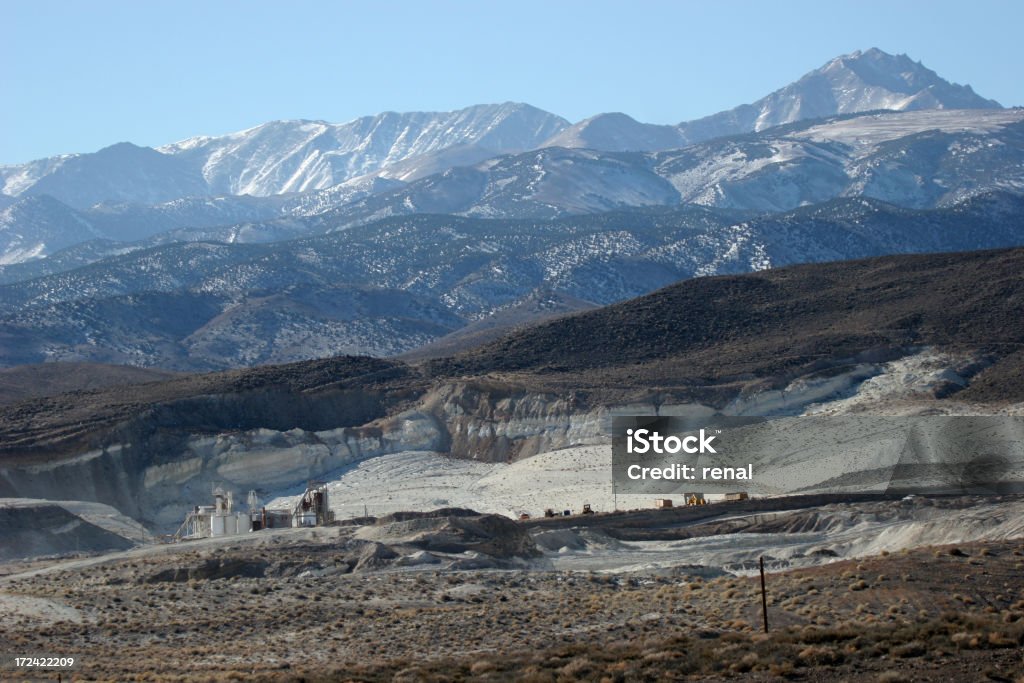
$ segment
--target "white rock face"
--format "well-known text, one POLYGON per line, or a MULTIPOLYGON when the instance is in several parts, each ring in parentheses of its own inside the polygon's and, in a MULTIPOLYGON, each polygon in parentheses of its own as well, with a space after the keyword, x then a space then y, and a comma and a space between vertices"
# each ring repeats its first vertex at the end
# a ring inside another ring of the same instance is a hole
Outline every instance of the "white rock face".
POLYGON ((441 447, 442 435, 435 421, 429 416, 416 412, 408 412, 393 418, 375 435, 369 430, 341 429, 313 432, 297 429, 286 431, 260 429, 216 436, 197 436, 188 440, 186 447, 191 456, 171 464, 150 466, 142 473, 146 491, 146 503, 155 523, 165 525, 181 519, 191 504, 205 503, 213 487, 221 486, 239 493, 254 489, 263 494, 302 485, 308 480, 319 478, 326 473, 367 458, 410 449, 437 449, 441 447))
MULTIPOLYGON (((552 545, 562 540, 567 543, 559 550, 549 551, 546 557, 556 569, 574 571, 631 572, 684 565, 720 567, 735 575, 757 575, 759 556, 771 557, 766 563, 768 571, 810 566, 923 546, 1018 538, 1024 533, 1024 505, 1019 502, 976 503, 966 507, 939 508, 911 503, 895 503, 872 506, 824 506, 815 512, 824 531, 775 533, 731 533, 669 541, 636 541, 618 545, 602 543, 579 532, 561 539, 548 539, 552 545), (828 550, 824 556, 816 551, 828 550), (580 550, 573 545, 585 545, 580 550)), ((748 517, 783 519, 801 515, 799 511, 752 515, 748 517)))
MULTIPOLYGON (((571 397, 525 393, 491 395, 482 387, 457 384, 440 387, 417 408, 364 426, 317 431, 264 429, 188 437, 175 453, 143 453, 135 443, 116 444, 64 460, 31 467, 0 469, 0 485, 23 496, 102 500, 130 515, 164 529, 176 525, 193 505, 207 503, 214 485, 233 490, 240 502, 248 490, 256 489, 264 500, 291 493, 310 479, 338 480, 336 505, 346 505, 346 516, 361 516, 365 504, 372 514, 409 508, 460 505, 509 514, 555 506, 579 507, 585 501, 607 510, 612 496, 609 479, 611 418, 617 415, 644 415, 709 417, 720 411, 706 405, 641 403, 591 409, 578 406, 571 397), (412 482, 375 490, 367 482, 384 478, 412 482)), ((776 456, 760 464, 751 491, 769 494, 801 488, 824 491, 848 485, 853 490, 888 486, 905 438, 898 434, 888 447, 885 435, 851 446, 838 443, 826 453, 817 453, 820 438, 800 425, 806 416, 866 414, 916 415, 934 412, 933 392, 961 383, 974 359, 925 350, 889 363, 862 363, 836 375, 798 378, 785 387, 745 395, 721 411, 728 415, 784 415, 776 456), (807 442, 802 450, 790 448, 794 440, 807 442)), ((983 409, 943 400, 942 411, 965 415, 983 413, 983 409)), ((1000 414, 1024 415, 1024 406, 1004 406, 1000 414)), ((651 496, 639 496, 633 502, 646 507, 651 496)))
POLYGON ((782 389, 765 391, 738 398, 723 411, 727 415, 750 416, 790 414, 799 414, 810 404, 833 399, 851 392, 864 381, 882 372, 881 365, 863 363, 858 365, 846 372, 832 376, 811 378, 799 378, 782 389))
MULTIPOLYGON (((923 409, 920 398, 933 396, 935 392, 947 387, 964 387, 968 381, 957 371, 977 361, 969 356, 938 352, 931 349, 924 349, 917 353, 879 366, 876 374, 858 385, 844 396, 835 400, 814 402, 806 408, 805 415, 840 415, 867 412, 878 414, 900 415, 913 414, 923 409)), ((925 408, 932 414, 939 412, 946 414, 963 415, 977 414, 977 410, 948 399, 938 405, 925 408)), ((1009 414, 1014 414, 1008 405, 1001 411, 1009 414)))

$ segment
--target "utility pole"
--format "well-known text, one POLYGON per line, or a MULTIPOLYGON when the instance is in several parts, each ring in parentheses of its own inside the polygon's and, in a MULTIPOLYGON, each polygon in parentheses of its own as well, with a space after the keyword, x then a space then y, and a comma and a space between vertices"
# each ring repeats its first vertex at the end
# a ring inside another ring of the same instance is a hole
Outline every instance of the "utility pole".
POLYGON ((760 574, 763 622, 764 633, 769 633, 768 617, 767 612, 766 589, 765 583, 764 560, 762 555, 759 559, 760 574))

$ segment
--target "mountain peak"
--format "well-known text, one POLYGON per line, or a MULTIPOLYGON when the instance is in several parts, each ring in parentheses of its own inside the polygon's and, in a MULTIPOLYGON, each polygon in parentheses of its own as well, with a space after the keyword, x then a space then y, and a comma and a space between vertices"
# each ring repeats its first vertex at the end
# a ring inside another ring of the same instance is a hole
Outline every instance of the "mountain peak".
POLYGON ((754 102, 676 126, 663 126, 641 123, 624 114, 616 113, 600 114, 581 121, 563 130, 547 141, 544 145, 612 151, 660 151, 702 142, 713 138, 754 132, 799 121, 878 110, 905 111, 935 109, 1001 109, 1000 103, 978 96, 970 86, 951 83, 906 54, 890 54, 876 46, 834 57, 819 68, 805 74, 798 80, 754 102))
POLYGON ((807 74, 789 88, 825 78, 837 102, 836 114, 856 113, 877 104, 884 105, 876 107, 899 110, 928 109, 982 109, 1001 108, 1000 103, 977 96, 971 87, 946 81, 935 72, 904 54, 891 54, 874 47, 864 51, 858 51, 837 57, 818 69, 807 74))
POLYGON ((792 83, 752 103, 697 120, 680 124, 679 128, 688 143, 700 142, 715 137, 752 132, 799 121, 882 109, 900 111, 931 109, 1001 109, 1000 103, 979 96, 969 87, 944 80, 934 72, 905 54, 892 55, 876 47, 836 57, 792 83))
POLYGON ((898 59, 909 60, 909 57, 904 53, 892 54, 884 51, 877 47, 872 47, 865 50, 856 50, 851 53, 837 57, 836 60, 851 59, 862 59, 875 61, 896 58, 898 59))
POLYGON ((128 160, 145 159, 163 156, 151 147, 143 147, 127 141, 122 141, 110 145, 101 149, 94 153, 97 158, 104 158, 112 160, 128 160))
POLYGON ((598 149, 606 151, 644 151, 666 149, 683 146, 684 141, 676 127, 641 123, 624 113, 614 112, 600 114, 586 119, 564 130, 545 142, 545 146, 598 149))

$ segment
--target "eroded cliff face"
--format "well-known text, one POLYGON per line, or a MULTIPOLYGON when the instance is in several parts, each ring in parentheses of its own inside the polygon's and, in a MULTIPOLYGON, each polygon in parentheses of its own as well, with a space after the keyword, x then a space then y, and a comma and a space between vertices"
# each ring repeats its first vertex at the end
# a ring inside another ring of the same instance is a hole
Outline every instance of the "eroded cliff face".
POLYGON ((434 417, 444 429, 448 447, 445 451, 456 457, 492 462, 508 462, 558 448, 597 442, 603 433, 608 434, 608 425, 604 423, 606 408, 589 408, 575 397, 533 393, 475 384, 458 383, 442 386, 428 394, 423 401, 423 409, 434 417))
MULTIPOLYGON (((206 503, 214 486, 223 486, 241 496, 253 488, 263 496, 280 493, 368 458, 405 451, 433 451, 486 462, 509 462, 559 448, 605 442, 609 438, 611 417, 616 414, 709 416, 716 410, 709 406, 665 400, 614 406, 591 406, 575 395, 537 393, 479 381, 444 383, 431 388, 405 407, 390 411, 376 396, 349 391, 317 397, 304 396, 208 397, 153 409, 116 429, 105 442, 71 457, 0 468, 0 496, 84 500, 106 503, 158 530, 169 530, 193 504, 206 503)), ((858 365, 843 373, 815 380, 801 380, 785 390, 767 390, 737 397, 726 409, 731 414, 751 414, 767 407, 794 409, 853 386, 878 371, 877 366, 858 365)))
MULTIPOLYGON (((63 444, 65 455, 50 455, 37 449, 27 456, 7 458, 0 466, 0 496, 95 501, 112 505, 125 514, 149 524, 166 525, 196 503, 206 503, 213 485, 228 485, 242 493, 249 488, 265 489, 296 484, 364 456, 363 449, 372 454, 387 446, 379 443, 380 428, 362 426, 386 416, 394 407, 375 392, 344 389, 311 394, 273 389, 218 395, 206 395, 154 405, 97 435, 63 444)), ((412 443, 417 437, 404 435, 412 443)))
POLYGON ((92 500, 107 503, 131 516, 161 528, 179 521, 193 504, 206 503, 214 486, 223 486, 240 494, 252 489, 265 493, 285 489, 366 458, 402 450, 443 450, 442 433, 431 416, 410 412, 376 425, 314 431, 301 429, 277 430, 264 428, 227 432, 215 435, 195 434, 170 438, 166 435, 134 443, 115 443, 69 458, 38 465, 0 468, 0 488, 7 494, 34 498, 92 500))
POLYGON ((587 409, 571 398, 459 384, 445 384, 422 395, 418 404, 390 415, 375 397, 355 394, 325 396, 319 401, 311 397, 261 396, 246 398, 212 396, 155 408, 118 427, 103 441, 75 455, 0 467, 0 496, 97 501, 106 503, 145 523, 164 530, 180 520, 191 505, 206 503, 213 486, 223 486, 241 495, 252 488, 265 495, 286 490, 370 457, 405 451, 433 451, 490 462, 509 461, 564 446, 596 442, 601 436, 605 409, 587 409), (273 413, 273 402, 278 401, 280 410, 273 413))

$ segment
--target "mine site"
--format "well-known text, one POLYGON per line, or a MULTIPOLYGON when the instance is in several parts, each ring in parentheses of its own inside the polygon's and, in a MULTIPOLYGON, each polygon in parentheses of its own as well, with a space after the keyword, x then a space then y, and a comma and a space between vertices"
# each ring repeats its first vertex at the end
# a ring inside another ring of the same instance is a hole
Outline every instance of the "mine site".
MULTIPOLYGON (((1013 489, 1022 469, 1016 430, 1003 450, 1012 459, 997 481, 946 481, 944 491, 908 493, 905 446, 884 453, 899 415, 1003 416, 1018 431, 1021 403, 936 398, 936 389, 954 381, 970 385, 984 369, 972 354, 927 348, 904 357, 731 400, 730 410, 784 400, 788 439, 814 439, 813 462, 799 461, 801 448, 771 465, 796 493, 741 491, 652 495, 616 491, 605 410, 544 418, 488 413, 487 427, 503 429, 540 453, 490 462, 404 447, 442 442, 423 409, 406 409, 367 439, 367 430, 273 431, 263 428, 234 436, 220 450, 195 448, 184 466, 153 463, 137 475, 151 493, 139 503, 146 525, 106 504, 42 498, 2 499, 5 540, 0 575, 5 647, 28 653, 58 652, 80 664, 52 672, 71 680, 409 680, 795 680, 916 681, 942 676, 954 681, 1015 680, 1021 669, 1024 628, 1024 494, 1013 489), (270 488, 322 456, 320 449, 348 460, 316 480, 270 488), (847 418, 833 436, 797 428, 824 415, 847 418), (291 454, 291 461, 269 457, 276 449, 291 454), (879 413, 867 435, 859 425, 879 413), (225 471, 236 477, 234 488, 224 484, 225 471), (370 453, 371 443, 395 452, 370 453), (855 457, 867 446, 873 458, 855 457)), ((82 467, 82 455, 44 465, 54 486, 82 467)), ((633 413, 689 414, 699 408, 693 404, 629 407, 633 413)), ((122 393, 106 398, 99 392, 91 409, 103 415, 102 401, 124 401, 122 393)), ((463 432, 482 433, 481 423, 455 422, 463 432)))
POLYGON ((537 683, 741 682, 1024 683, 1024 97, 1023 6, 999 0, 908 2, 563 1, 246 3, 4 0, 0 7, 4 119, 0 126, 0 681, 342 683, 479 681, 537 683))

